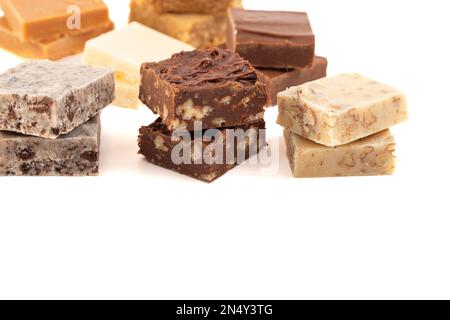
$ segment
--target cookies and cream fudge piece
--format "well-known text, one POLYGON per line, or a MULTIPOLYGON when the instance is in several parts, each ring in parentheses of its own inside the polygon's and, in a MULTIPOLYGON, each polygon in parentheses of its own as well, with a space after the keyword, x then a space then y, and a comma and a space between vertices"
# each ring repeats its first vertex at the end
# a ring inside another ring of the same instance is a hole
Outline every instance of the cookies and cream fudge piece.
POLYGON ((150 162, 156 165, 191 177, 209 183, 219 178, 230 170, 256 154, 266 145, 265 126, 264 120, 253 123, 225 129, 215 129, 196 133, 185 131, 176 136, 159 119, 152 124, 140 129, 138 141, 141 154, 150 162), (201 135, 196 137, 197 133, 201 135))
POLYGON ((141 2, 145 2, 154 6, 156 12, 163 13, 194 13, 213 14, 222 13, 226 11, 232 4, 233 0, 194 0, 196 1, 188 0, 137 0, 141 2))
POLYGON ((287 154, 294 177, 301 178, 324 177, 357 176, 389 175, 394 172, 396 162, 394 154, 396 146, 394 138, 388 129, 365 138, 355 141, 351 143, 335 147, 328 147, 315 143, 285 129, 284 134, 287 146, 287 154))
POLYGON ((109 32, 87 42, 83 57, 83 64, 93 66, 112 67, 115 71, 115 76, 117 84, 115 105, 131 108, 137 108, 139 104, 138 96, 140 81, 140 68, 142 63, 147 62, 155 62, 169 58, 173 54, 185 50, 191 50, 194 48, 189 45, 136 22, 133 22, 122 29, 109 32))
MULTIPOLYGON (((148 26, 200 49, 216 47, 226 42, 227 18, 226 12, 215 15, 207 14, 181 13, 158 13, 155 9, 154 5, 147 3, 146 1, 132 0, 130 6, 130 21, 136 21, 148 26)), ((241 6, 240 1, 233 1, 232 6, 241 6)))
POLYGON ((258 79, 256 71, 248 62, 229 50, 218 49, 197 50, 175 54, 169 59, 156 63, 146 63, 142 65, 141 72, 142 81, 140 89, 140 100, 155 113, 161 116, 163 123, 171 129, 183 128, 189 130, 195 130, 194 122, 201 121, 203 129, 212 128, 230 127, 256 121, 264 116, 264 109, 267 99, 265 86, 258 79))
POLYGON ((229 9, 228 17, 227 44, 229 49, 238 53, 245 59, 249 60, 253 66, 263 68, 299 68, 307 66, 313 62, 315 49, 315 37, 310 24, 307 14, 302 12, 272 11, 260 11, 237 9, 229 9))
POLYGON ((287 70, 279 69, 267 69, 257 68, 258 75, 259 75, 262 82, 266 85, 268 96, 268 106, 272 106, 277 104, 277 94, 282 91, 290 87, 300 85, 321 78, 326 77, 327 73, 327 60, 326 58, 315 56, 312 66, 287 70))
POLYGON ((291 131, 305 138, 327 146, 335 146, 348 143, 386 129, 406 120, 408 115, 406 99, 403 92, 390 86, 372 80, 357 74, 343 74, 333 77, 325 78, 294 87, 278 94, 278 103, 279 109, 278 124, 291 131))
POLYGON ((22 41, 35 40, 49 40, 57 38, 64 35, 76 34, 100 25, 105 24, 109 21, 109 15, 107 6, 100 0, 49 0, 41 1, 19 0, 0 0, 0 4, 5 14, 8 24, 22 41))
POLYGON ((5 18, 1 16, 0 21, 0 47, 17 55, 25 58, 57 60, 67 56, 74 55, 82 52, 87 41, 113 29, 115 25, 110 21, 85 32, 72 35, 59 37, 51 40, 29 41, 23 42, 9 27, 5 18))
POLYGON ((86 123, 79 126, 71 132, 54 140, 24 135, 10 132, 0 131, 0 176, 84 176, 97 175, 99 168, 100 121, 100 116, 97 115, 86 123))
POLYGON ((45 60, 31 60, 0 74, 0 130, 11 131, 46 138, 54 139, 63 134, 67 133, 96 115, 114 100, 114 75, 112 70, 107 68, 94 68, 76 64, 61 62, 52 62, 45 60))

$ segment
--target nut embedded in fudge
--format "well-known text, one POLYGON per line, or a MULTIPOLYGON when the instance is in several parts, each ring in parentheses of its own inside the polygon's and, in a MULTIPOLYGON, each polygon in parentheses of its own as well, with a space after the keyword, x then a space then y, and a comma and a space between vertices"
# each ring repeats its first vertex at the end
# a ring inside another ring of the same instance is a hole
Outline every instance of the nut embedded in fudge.
POLYGON ((406 120, 408 115, 406 99, 403 92, 388 85, 383 84, 364 77, 358 74, 342 74, 337 76, 318 80, 288 89, 278 95, 279 116, 277 122, 285 128, 305 138, 326 146, 335 146, 345 144, 387 129, 406 120))
POLYGON ((90 67, 69 63, 31 60, 0 74, 0 130, 11 131, 46 138, 54 139, 63 134, 68 133, 97 114, 114 100, 114 74, 112 69, 90 67))
POLYGON ((98 174, 99 160, 100 128, 100 116, 98 115, 81 125, 68 134, 60 137, 54 140, 8 132, 0 131, 0 176, 89 176, 98 174))
POLYGON ((265 134, 265 124, 264 120, 231 128, 200 131, 195 133, 181 130, 179 136, 173 136, 174 132, 167 129, 159 118, 153 124, 140 128, 138 141, 140 149, 139 153, 145 156, 148 161, 156 165, 191 177, 209 183, 217 179, 247 159, 255 155, 266 145, 265 134), (174 161, 173 154, 180 158, 174 161), (243 136, 237 136, 240 130, 243 136), (219 154, 215 151, 220 149, 219 154), (200 138, 196 135, 200 133, 200 138))
POLYGON ((327 59, 325 58, 316 56, 312 65, 304 68, 298 68, 289 70, 273 69, 266 69, 258 68, 257 70, 261 80, 266 86, 268 97, 267 105, 272 106, 277 104, 277 94, 280 92, 285 90, 290 87, 300 85, 304 83, 326 77, 327 71, 327 59))
POLYGON ((304 67, 310 65, 313 61, 315 49, 315 38, 307 14, 302 12, 272 11, 258 11, 238 9, 230 9, 228 15, 227 45, 229 49, 238 53, 245 59, 249 60, 253 66, 263 68, 287 68, 304 67))
POLYGON ((389 175, 393 173, 395 169, 395 158, 394 154, 396 146, 395 141, 389 130, 385 130, 365 138, 355 141, 351 143, 335 147, 329 147, 318 144, 303 138, 298 135, 285 129, 284 134, 287 146, 287 154, 291 167, 293 176, 297 178, 331 177, 348 176, 360 176, 389 175))
POLYGON ((203 129, 222 127, 231 127, 256 121, 263 118, 267 98, 265 85, 259 81, 256 71, 249 63, 238 55, 229 51, 216 48, 207 50, 197 50, 175 54, 170 59, 155 63, 144 63, 141 68, 140 100, 155 113, 160 115, 164 124, 171 130, 178 129, 194 130, 194 124, 197 120, 202 122, 203 129))

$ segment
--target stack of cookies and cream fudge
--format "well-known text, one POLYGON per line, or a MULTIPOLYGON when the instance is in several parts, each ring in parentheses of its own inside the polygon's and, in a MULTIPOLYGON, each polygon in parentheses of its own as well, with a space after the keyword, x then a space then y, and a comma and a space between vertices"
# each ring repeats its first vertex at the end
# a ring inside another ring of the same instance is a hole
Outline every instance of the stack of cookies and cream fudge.
POLYGON ((67 56, 82 53, 86 41, 113 29, 114 25, 110 19, 107 6, 100 0, 43 0, 39 1, 21 0, 0 0, 0 5, 5 15, 0 18, 0 47, 24 58, 57 60, 67 56))

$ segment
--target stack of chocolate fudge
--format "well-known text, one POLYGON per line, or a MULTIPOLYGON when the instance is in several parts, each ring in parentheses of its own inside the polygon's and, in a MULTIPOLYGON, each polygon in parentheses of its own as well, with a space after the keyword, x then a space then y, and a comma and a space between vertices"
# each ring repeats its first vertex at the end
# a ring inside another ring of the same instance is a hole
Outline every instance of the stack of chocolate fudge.
POLYGON ((100 0, 48 0, 32 3, 28 0, 0 0, 0 4, 4 14, 0 19, 0 47, 15 54, 26 58, 55 60, 82 52, 86 41, 113 29, 114 25, 109 18, 108 7, 100 0))
POLYGON ((259 152, 260 148, 265 146, 265 135, 264 108, 267 98, 265 87, 258 79, 256 71, 249 63, 237 54, 227 50, 217 48, 184 52, 173 55, 170 59, 155 63, 144 63, 141 68, 140 100, 160 117, 156 122, 140 129, 138 141, 141 154, 154 164, 192 177, 210 183, 237 165, 259 152), (240 132, 243 139, 236 139, 232 134, 240 132))
POLYGON ((47 175, 80 176, 98 174, 100 134, 100 111, 114 100, 114 72, 110 69, 89 67, 75 64, 42 60, 31 60, 0 74, 0 175, 37 176, 47 175))
POLYGON ((238 9, 230 9, 228 15, 227 48, 236 52, 249 61, 257 69, 262 81, 266 84, 268 95, 268 106, 275 105, 277 94, 289 87, 325 77, 327 70, 327 59, 315 55, 315 36, 312 30, 307 14, 302 12, 270 11, 258 11, 238 9))
POLYGON ((242 8, 242 0, 131 0, 130 7, 130 21, 136 21, 155 29, 172 37, 187 43, 197 48, 202 49, 215 47, 224 44, 226 40, 227 16, 227 8, 242 8))
POLYGON ((342 74, 337 76, 314 81, 295 87, 290 88, 278 95, 279 116, 278 123, 285 128, 284 134, 287 146, 287 153, 294 177, 325 177, 348 176, 388 175, 394 173, 396 160, 394 153, 396 144, 389 128, 407 119, 408 113, 406 99, 401 91, 390 86, 370 79, 358 74, 342 74))

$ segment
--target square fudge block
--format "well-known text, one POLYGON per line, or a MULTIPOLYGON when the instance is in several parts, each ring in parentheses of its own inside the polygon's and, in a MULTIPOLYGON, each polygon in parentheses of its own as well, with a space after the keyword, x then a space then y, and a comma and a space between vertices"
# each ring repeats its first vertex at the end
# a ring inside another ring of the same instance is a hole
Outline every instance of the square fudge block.
POLYGON ((68 133, 97 114, 114 100, 114 75, 112 69, 102 68, 95 68, 69 63, 31 60, 0 74, 0 130, 11 131, 46 138, 54 139, 63 134, 68 133))
POLYGON ((261 80, 266 86, 268 97, 268 106, 272 106, 277 104, 277 94, 280 92, 285 90, 290 87, 300 85, 315 80, 326 77, 327 73, 327 59, 325 58, 316 56, 312 65, 304 68, 299 68, 287 70, 275 69, 257 69, 259 75, 261 80))
POLYGON ((170 37, 136 22, 133 22, 121 29, 113 31, 91 40, 86 45, 83 56, 83 64, 91 66, 110 67, 115 70, 116 86, 116 99, 113 103, 118 106, 130 108, 137 108, 139 104, 138 96, 140 81, 140 68, 142 63, 150 61, 158 61, 170 58, 172 54, 185 50, 194 50, 192 46, 170 37), (133 96, 127 95, 133 90, 134 92, 133 96), (123 88, 130 88, 124 92, 123 88))
POLYGON ((34 40, 35 41, 55 39, 65 35, 71 35, 76 34, 106 23, 110 20, 107 6, 100 0, 52 0, 38 1, 39 3, 30 4, 30 0, 0 0, 0 4, 10 27, 22 41, 34 40), (80 26, 76 25, 76 20, 74 15, 80 13, 80 26), (74 23, 73 28, 67 26, 72 22, 74 23))
POLYGON ((270 11, 257 11, 238 9, 229 9, 228 19, 227 44, 229 49, 238 53, 244 58, 250 61, 255 67, 266 68, 287 68, 304 67, 309 65, 313 62, 315 49, 315 37, 311 28, 307 14, 302 12, 270 11))
POLYGON ((381 131, 406 120, 408 116, 406 98, 400 90, 364 77, 358 74, 342 74, 334 77, 325 78, 304 84, 297 87, 293 87, 279 94, 278 99, 279 112, 278 123, 285 128, 305 138, 327 146, 335 146, 348 143, 381 131))
POLYGON ((155 11, 162 13, 192 13, 211 14, 224 13, 232 4, 234 0, 198 0, 194 1, 190 0, 137 0, 142 2, 146 2, 154 5, 155 11))
POLYGON ((209 183, 217 179, 233 168, 255 155, 266 145, 265 124, 264 119, 254 123, 225 129, 216 129, 201 131, 195 133, 181 130, 179 136, 174 136, 174 131, 170 131, 159 119, 152 124, 140 129, 138 141, 141 154, 150 162, 156 165, 191 177, 209 183))
POLYGON ((171 130, 180 128, 194 131, 194 122, 201 121, 204 129, 220 127, 231 127, 255 121, 263 117, 264 109, 267 99, 265 87, 258 79, 256 71, 249 63, 231 51, 218 49, 196 50, 173 55, 171 59, 165 60, 158 63, 146 63, 142 65, 141 72, 142 81, 140 89, 140 100, 154 112, 160 115, 164 124, 171 130))
POLYGON ((86 176, 98 174, 99 160, 100 128, 100 116, 97 115, 86 123, 81 125, 70 133, 62 136, 54 140, 18 134, 4 131, 0 131, 0 175, 7 176, 86 176))
MULTIPOLYGON (((155 29, 170 36, 200 49, 210 48, 218 46, 226 42, 227 18, 227 13, 213 14, 181 13, 160 13, 155 10, 155 5, 146 1, 136 0, 132 0, 130 4, 130 21, 136 21, 155 29)), ((233 1, 231 7, 241 7, 240 1, 233 1)))
POLYGON ((97 26, 95 28, 79 34, 65 36, 50 40, 32 41, 22 42, 18 36, 10 29, 5 18, 1 16, 0 21, 0 47, 15 54, 24 58, 57 60, 67 56, 74 55, 82 52, 87 41, 113 29, 115 25, 109 21, 105 24, 97 26))
POLYGON ((303 138, 285 129, 284 134, 287 146, 287 154, 294 177, 301 178, 328 177, 353 176, 365 176, 388 175, 392 174, 395 170, 395 166, 396 162, 394 154, 396 146, 395 141, 389 130, 386 130, 348 144, 335 147, 329 147, 318 144, 303 138))

